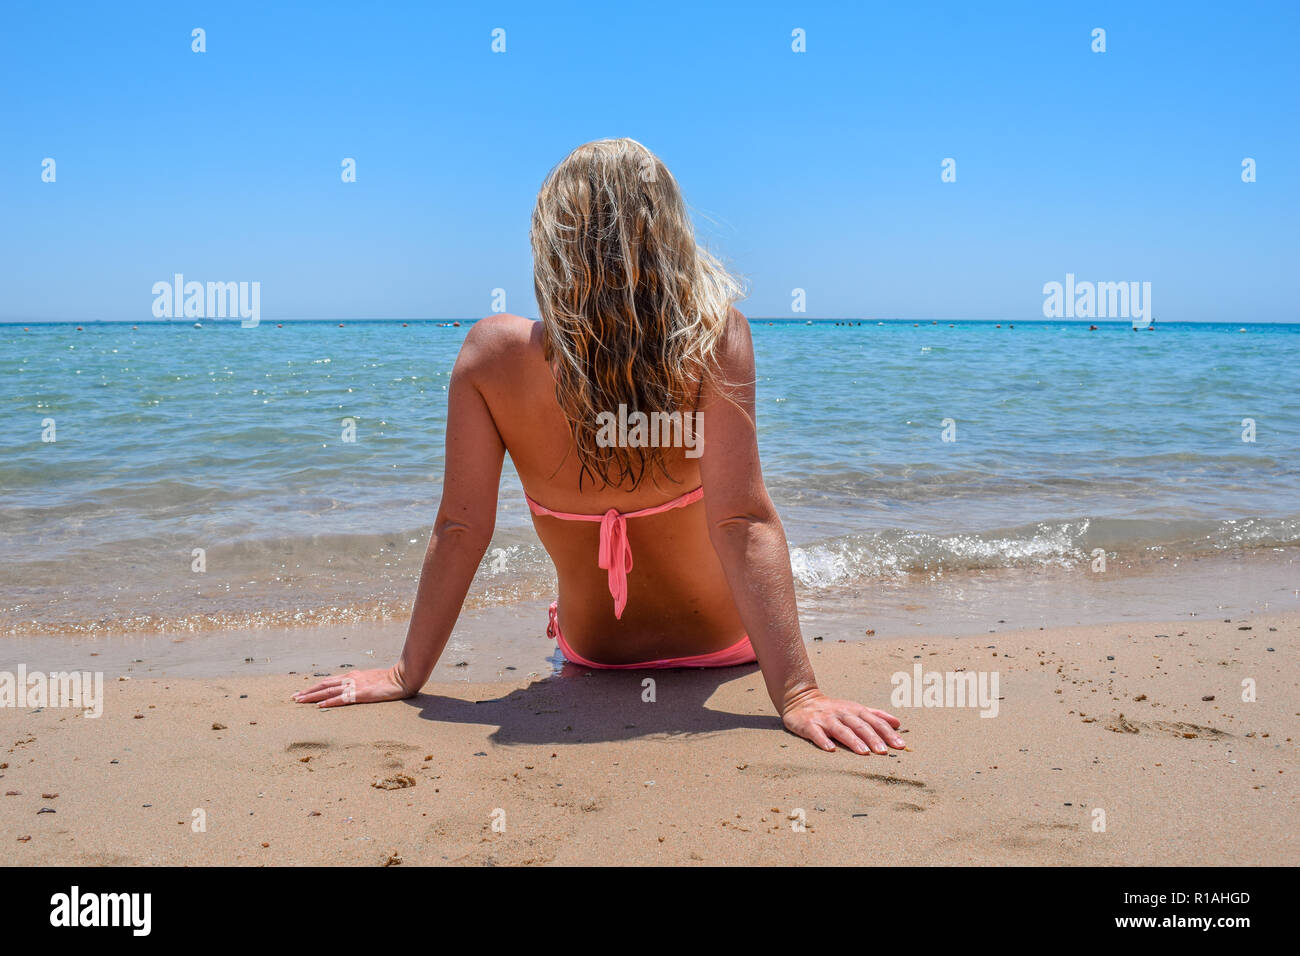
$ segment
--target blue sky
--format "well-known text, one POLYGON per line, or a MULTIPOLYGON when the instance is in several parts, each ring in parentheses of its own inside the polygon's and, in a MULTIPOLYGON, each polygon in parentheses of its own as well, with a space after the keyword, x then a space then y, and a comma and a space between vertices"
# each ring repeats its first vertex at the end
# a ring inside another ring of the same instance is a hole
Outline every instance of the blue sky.
POLYGON ((535 317, 527 226, 536 191, 547 170, 577 144, 600 137, 629 135, 657 151, 681 181, 702 240, 748 280, 747 315, 791 317, 791 289, 806 289, 808 317, 1040 319, 1046 281, 1150 281, 1156 320, 1300 321, 1292 280, 1300 244, 1300 5, 1289 3, 623 3, 490 4, 39 3, 10 0, 0 42, 0 321, 149 320, 153 283, 182 271, 187 279, 261 282, 262 319, 472 317, 492 311, 492 289, 505 288, 507 310, 535 317), (357 183, 340 182, 342 158, 356 158, 357 183), (1258 182, 1241 182, 1242 158, 1256 159, 1258 182), (791 30, 806 30, 807 53, 791 52, 791 30), (191 52, 192 28, 205 29, 207 53, 191 52), (956 159, 957 182, 941 183, 941 162, 956 159), (492 29, 506 29, 506 53, 491 52, 492 29), (43 158, 56 159, 56 183, 41 182, 43 158), (1106 53, 1090 50, 1095 27, 1106 29, 1106 53))

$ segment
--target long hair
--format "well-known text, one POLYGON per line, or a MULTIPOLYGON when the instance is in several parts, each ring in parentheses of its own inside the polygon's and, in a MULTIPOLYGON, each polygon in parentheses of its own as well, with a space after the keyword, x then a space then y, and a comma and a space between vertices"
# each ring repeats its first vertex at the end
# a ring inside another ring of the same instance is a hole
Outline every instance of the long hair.
POLYGON ((716 351, 735 301, 743 296, 740 284, 711 254, 699 247, 677 183, 662 162, 642 144, 625 138, 595 141, 578 147, 551 171, 540 189, 531 224, 535 288, 543 325, 544 355, 555 371, 557 400, 570 426, 580 467, 580 486, 585 475, 614 487, 637 487, 647 474, 666 473, 664 449, 655 447, 603 447, 597 440, 599 414, 617 412, 620 405, 646 415, 693 410, 703 384, 717 373, 716 351))

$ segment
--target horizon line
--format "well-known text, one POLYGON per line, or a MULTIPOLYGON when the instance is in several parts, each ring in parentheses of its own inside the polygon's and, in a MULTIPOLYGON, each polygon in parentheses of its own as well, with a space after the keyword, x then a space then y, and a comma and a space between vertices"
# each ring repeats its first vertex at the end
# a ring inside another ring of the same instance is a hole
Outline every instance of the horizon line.
MULTIPOLYGON (((1132 319, 1102 318, 1044 318, 1022 319, 899 318, 848 316, 824 316, 801 318, 765 316, 744 316, 749 323, 814 324, 836 322, 911 324, 1006 324, 1079 325, 1090 324, 1131 326, 1132 319)), ((91 319, 25 320, 0 318, 0 326, 124 325, 137 326, 176 326, 193 327, 194 323, 220 325, 239 325, 243 320, 238 317, 214 318, 210 317, 151 319, 91 319)), ((475 323, 491 316, 472 318, 459 316, 445 317, 333 317, 259 320, 258 325, 334 323, 380 324, 387 323, 475 323)), ((1300 325, 1300 318, 1293 320, 1246 320, 1190 319, 1154 321, 1152 325, 1256 325, 1275 326, 1300 325)), ((528 316, 519 316, 534 321, 541 320, 528 316)))

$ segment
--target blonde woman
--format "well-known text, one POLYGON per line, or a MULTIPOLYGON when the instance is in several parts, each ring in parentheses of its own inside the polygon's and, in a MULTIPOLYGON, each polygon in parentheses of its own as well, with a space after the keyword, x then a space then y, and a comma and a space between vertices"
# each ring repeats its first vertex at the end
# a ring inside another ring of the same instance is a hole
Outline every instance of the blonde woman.
POLYGON ((754 358, 747 320, 733 308, 740 286, 711 255, 698 247, 677 183, 660 160, 635 140, 591 142, 573 151, 549 174, 537 198, 531 233, 540 323, 506 314, 480 320, 468 332, 451 376, 442 499, 421 574, 404 649, 395 667, 329 677, 294 698, 323 707, 411 698, 428 679, 452 631, 466 594, 493 534, 503 456, 509 452, 526 492, 537 533, 557 569, 559 594, 547 630, 570 662, 594 668, 707 667, 759 663, 769 695, 786 728, 829 752, 840 744, 859 754, 904 748, 896 717, 854 702, 829 698, 819 690, 800 632, 787 541, 762 477, 756 436, 754 358), (657 423, 655 444, 641 427, 624 427, 639 414, 657 423))

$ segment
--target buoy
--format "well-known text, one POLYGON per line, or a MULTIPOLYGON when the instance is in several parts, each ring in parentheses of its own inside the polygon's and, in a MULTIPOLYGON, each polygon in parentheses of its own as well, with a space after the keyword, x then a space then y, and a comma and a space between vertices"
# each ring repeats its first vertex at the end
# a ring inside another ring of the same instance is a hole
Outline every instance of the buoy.
POLYGON ((201 329, 203 327, 201 323, 196 321, 193 325, 193 327, 197 329, 201 329))

